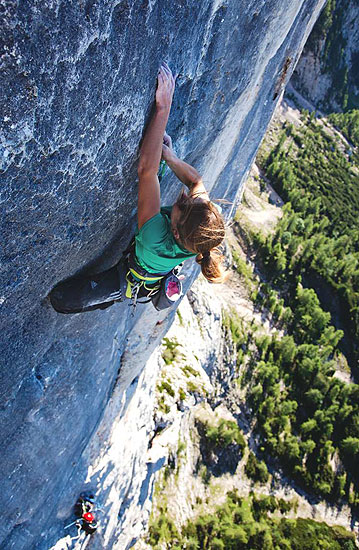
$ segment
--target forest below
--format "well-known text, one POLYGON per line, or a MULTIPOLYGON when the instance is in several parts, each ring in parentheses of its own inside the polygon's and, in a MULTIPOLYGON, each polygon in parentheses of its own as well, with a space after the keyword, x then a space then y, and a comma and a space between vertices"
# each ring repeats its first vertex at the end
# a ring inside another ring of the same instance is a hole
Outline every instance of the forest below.
MULTIPOLYGON (((257 243, 273 281, 278 287, 290 287, 293 292, 299 280, 308 279, 314 273, 318 278, 317 288, 327 284, 332 297, 337 296, 343 310, 339 320, 346 334, 346 354, 354 376, 358 376, 359 342, 359 224, 358 218, 359 204, 359 110, 341 114, 334 114, 329 117, 350 141, 347 145, 334 131, 329 131, 321 121, 315 121, 314 113, 302 112, 302 126, 296 127, 289 122, 284 125, 277 145, 268 153, 263 146, 258 160, 266 175, 285 202, 284 215, 274 235, 264 240, 258 235, 257 243)), ((325 307, 330 309, 328 302, 325 307)))
POLYGON ((174 550, 243 550, 247 549, 256 550, 311 550, 315 549, 338 550, 355 550, 354 536, 341 527, 332 528, 325 524, 308 519, 287 520, 276 516, 277 512, 284 513, 288 512, 288 505, 284 500, 279 500, 272 496, 266 497, 257 497, 253 495, 247 498, 241 497, 234 491, 228 493, 226 503, 219 507, 214 514, 201 515, 192 521, 188 521, 182 528, 178 528, 163 512, 151 526, 147 540, 151 547, 156 549, 163 548, 174 550))
POLYGON ((266 305, 272 312, 285 336, 265 337, 256 341, 257 352, 251 356, 245 379, 249 384, 249 395, 265 454, 279 459, 286 472, 309 492, 337 503, 345 499, 357 510, 359 505, 357 458, 359 451, 359 388, 357 384, 344 382, 333 375, 339 364, 347 363, 340 349, 340 343, 346 331, 353 376, 357 374, 359 319, 359 232, 358 224, 359 196, 359 166, 357 124, 359 111, 329 117, 352 142, 347 148, 340 137, 304 110, 300 127, 286 122, 280 133, 277 145, 268 149, 265 142, 258 158, 267 177, 284 200, 283 215, 274 232, 265 237, 259 232, 249 236, 267 280, 254 297, 257 303, 266 305), (315 289, 303 286, 312 271, 327 284, 345 309, 344 331, 333 326, 327 304, 321 304, 315 289))

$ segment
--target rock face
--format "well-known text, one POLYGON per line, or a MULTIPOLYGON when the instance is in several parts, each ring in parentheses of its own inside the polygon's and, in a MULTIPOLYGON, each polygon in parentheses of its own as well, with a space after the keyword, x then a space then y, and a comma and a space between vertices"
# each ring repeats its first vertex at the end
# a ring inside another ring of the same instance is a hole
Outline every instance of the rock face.
POLYGON ((291 82, 295 88, 303 94, 305 98, 321 109, 326 112, 336 112, 349 109, 359 108, 359 3, 355 0, 338 0, 334 2, 329 0, 313 29, 294 72, 291 82))
MULTIPOLYGON (((115 263, 134 230, 136 207, 136 163, 142 130, 152 107, 158 66, 164 58, 180 75, 168 130, 173 136, 177 153, 199 169, 213 197, 223 197, 232 202, 225 210, 229 218, 239 198, 240 190, 277 101, 325 0, 276 0, 270 3, 258 0, 196 2, 192 0, 174 2, 121 0, 98 1, 5 1, 2 6, 2 31, 1 66, 3 75, 1 158, 2 177, 1 194, 2 267, 1 308, 1 513, 0 544, 3 549, 66 548, 67 541, 58 541, 79 492, 90 485, 104 505, 104 526, 98 548, 113 548, 121 537, 121 548, 128 548, 139 529, 135 514, 151 490, 143 451, 151 428, 151 394, 156 374, 151 357, 173 317, 158 314, 148 306, 132 317, 127 304, 117 304, 107 310, 63 317, 52 310, 46 296, 55 283, 81 270, 100 271, 115 263)), ((171 203, 180 189, 172 176, 166 176, 162 182, 163 204, 171 203)), ((194 267, 188 267, 188 286, 197 273, 194 267)))

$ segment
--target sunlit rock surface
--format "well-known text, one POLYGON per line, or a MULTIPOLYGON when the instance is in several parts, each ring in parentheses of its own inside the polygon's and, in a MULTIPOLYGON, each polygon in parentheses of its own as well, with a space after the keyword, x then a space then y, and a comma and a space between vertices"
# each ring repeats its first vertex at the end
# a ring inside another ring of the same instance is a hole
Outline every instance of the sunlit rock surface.
MULTIPOLYGON (((142 130, 152 107, 158 66, 165 59, 180 73, 169 126, 177 153, 199 169, 213 197, 228 198, 226 214, 229 218, 240 195, 241 187, 276 104, 290 76, 324 0, 238 0, 199 2, 188 0, 174 2, 121 0, 113 1, 7 0, 1 7, 3 44, 1 51, 2 85, 1 186, 2 223, 1 281, 1 374, 0 545, 2 549, 67 548, 63 530, 79 492, 87 486, 94 490, 104 508, 102 529, 91 543, 93 548, 128 548, 139 530, 135 517, 151 490, 144 450, 151 429, 152 391, 156 374, 151 357, 170 324, 171 312, 160 326, 156 321, 165 319, 148 305, 132 318, 128 304, 118 304, 107 310, 65 317, 52 311, 46 296, 55 283, 83 269, 97 271, 116 263, 134 230, 136 207, 136 163, 142 130)), ((179 191, 179 184, 169 175, 162 182, 163 203, 171 203, 179 191)), ((188 286, 197 273, 189 267, 188 286)))

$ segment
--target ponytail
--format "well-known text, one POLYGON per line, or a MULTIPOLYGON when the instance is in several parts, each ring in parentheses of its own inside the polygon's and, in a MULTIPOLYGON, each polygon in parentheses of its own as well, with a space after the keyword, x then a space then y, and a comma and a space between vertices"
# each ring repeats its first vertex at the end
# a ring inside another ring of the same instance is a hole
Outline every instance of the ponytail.
POLYGON ((203 253, 199 253, 196 257, 196 261, 201 267, 201 271, 203 275, 209 282, 214 283, 223 283, 228 277, 228 275, 223 267, 223 262, 224 258, 220 251, 218 247, 212 249, 203 253))

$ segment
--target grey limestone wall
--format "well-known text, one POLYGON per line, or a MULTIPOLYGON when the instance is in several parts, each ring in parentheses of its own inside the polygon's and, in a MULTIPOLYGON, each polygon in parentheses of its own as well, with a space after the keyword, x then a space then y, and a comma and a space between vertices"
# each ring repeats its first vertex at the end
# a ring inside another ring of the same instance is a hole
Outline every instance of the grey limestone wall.
MULTIPOLYGON (((133 232, 136 224, 136 166, 139 140, 152 108, 158 67, 165 58, 173 69, 180 72, 169 126, 178 154, 200 169, 213 197, 228 198, 227 217, 233 211, 246 175, 271 116, 324 0, 213 0, 201 2, 193 0, 66 0, 4 0, 1 4, 1 190, 1 231, 0 430, 0 547, 6 549, 49 548, 59 538, 68 515, 96 455, 92 441, 108 410, 116 386, 125 411, 133 394, 131 387, 171 321, 171 314, 158 330, 159 315, 148 307, 131 317, 127 304, 118 304, 107 310, 68 316, 57 315, 50 306, 46 296, 55 283, 82 270, 95 272, 115 264, 133 232), (131 360, 121 372, 121 362, 126 354, 131 360)), ((161 183, 164 204, 172 202, 179 190, 178 182, 169 175, 161 183)), ((127 487, 131 485, 132 465, 126 464, 127 487)))

